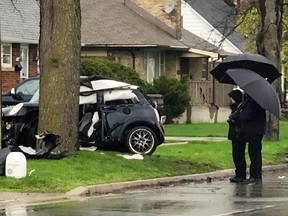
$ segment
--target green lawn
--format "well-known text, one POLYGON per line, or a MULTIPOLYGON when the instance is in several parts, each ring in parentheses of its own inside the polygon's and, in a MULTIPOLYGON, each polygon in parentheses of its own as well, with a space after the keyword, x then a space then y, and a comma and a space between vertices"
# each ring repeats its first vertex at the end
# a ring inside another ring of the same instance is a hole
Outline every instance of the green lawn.
POLYGON ((207 123, 193 123, 191 124, 172 124, 164 125, 165 133, 165 135, 170 136, 175 136, 194 137, 227 137, 228 125, 227 123, 219 123, 215 124, 207 123))
MULTIPOLYGON (((221 142, 191 142, 185 145, 163 145, 157 148, 156 152, 151 156, 145 156, 143 160, 129 160, 122 158, 118 152, 100 151, 90 152, 82 151, 71 153, 71 156, 58 160, 27 160, 27 171, 36 170, 30 175, 23 179, 19 179, 0 177, 0 191, 40 192, 66 192, 78 186, 134 180, 199 173, 213 171, 228 168, 233 168, 231 153, 231 144, 229 140, 221 142)), ((228 126, 224 123, 218 123, 216 124, 204 124, 166 125, 165 127, 167 136, 226 136, 228 126)), ((280 140, 276 142, 263 141, 263 165, 285 163, 285 153, 288 152, 288 147, 287 143, 288 139, 288 122, 281 121, 280 128, 280 140)))

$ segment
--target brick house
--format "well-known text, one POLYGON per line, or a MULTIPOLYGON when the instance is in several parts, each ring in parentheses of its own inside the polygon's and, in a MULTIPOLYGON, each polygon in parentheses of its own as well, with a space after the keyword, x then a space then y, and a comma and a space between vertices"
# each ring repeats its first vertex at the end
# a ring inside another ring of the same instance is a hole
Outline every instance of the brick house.
MULTIPOLYGON (((215 121, 219 118, 211 108, 211 104, 216 104, 220 107, 226 107, 228 99, 227 93, 232 87, 226 87, 221 84, 215 84, 209 74, 215 63, 220 58, 231 53, 220 46, 200 36, 195 32, 183 28, 183 5, 187 1, 173 0, 171 11, 166 10, 171 1, 161 0, 81 0, 82 23, 81 32, 81 56, 101 56, 121 63, 136 70, 142 79, 149 82, 163 74, 167 76, 179 78, 185 75, 189 80, 189 89, 191 96, 191 106, 179 121, 184 122, 188 120, 193 122, 200 121, 215 121), (222 91, 215 93, 214 85, 222 91)), ((28 47, 27 55, 29 60, 27 64, 28 77, 37 75, 37 46, 39 34, 39 2, 35 0, 25 0, 25 5, 23 4, 24 0, 17 1, 17 7, 21 13, 21 17, 9 0, 5 0, 0 2, 0 15, 13 11, 14 19, 5 18, 5 22, 11 23, 5 27, 7 32, 2 34, 2 43, 10 43, 13 48, 9 68, 2 65, 3 89, 14 86, 23 76, 13 70, 16 58, 20 55, 21 45, 28 47), (15 26, 16 30, 22 28, 21 32, 11 32, 11 26, 15 26), (21 20, 22 24, 15 24, 12 20, 21 20), (34 14, 29 18, 26 14, 34 14), (25 10, 31 11, 25 14, 25 10)), ((205 26, 208 22, 204 22, 200 25, 205 26)))
MULTIPOLYGON (((169 15, 165 16, 165 20, 169 25, 166 24, 143 8, 136 4, 144 1, 116 0, 112 1, 98 0, 81 0, 82 22, 82 56, 103 56, 119 62, 136 70, 142 79, 151 82, 157 77, 162 74, 175 77, 179 76, 180 72, 180 60, 181 54, 190 48, 177 39, 177 35, 179 30, 175 23, 169 15), (97 4, 97 8, 92 6, 97 4)), ((150 0, 149 3, 159 11, 160 4, 163 7, 165 0, 153 1, 150 0)), ((175 5, 175 13, 179 12, 180 6, 175 5)))
MULTIPOLYGON (((241 52, 239 49, 232 50, 228 48, 235 47, 228 39, 225 41, 229 46, 223 46, 208 40, 209 38, 201 37, 188 29, 183 28, 183 22, 185 18, 182 13, 183 9, 183 4, 187 1, 175 0, 172 12, 168 13, 165 10, 167 4, 167 0, 151 0, 147 1, 137 0, 116 0, 112 1, 98 0, 81 0, 82 20, 82 56, 103 56, 120 62, 136 70, 144 80, 151 82, 161 74, 165 74, 167 76, 176 77, 186 76, 189 80, 189 89, 191 97, 191 106, 188 110, 179 121, 184 123, 186 120, 197 121, 218 121, 221 117, 221 108, 218 114, 219 107, 227 107, 229 100, 227 93, 234 87, 231 86, 215 83, 209 73, 219 59, 230 54, 241 52), (96 3, 98 7, 93 7, 96 3)), ((212 30, 216 29, 201 16, 200 23, 202 28, 207 27, 212 30)), ((221 41, 223 36, 219 30, 216 39, 221 41)), ((227 119, 226 109, 221 120, 227 119)))
POLYGON ((17 1, 12 4, 11 0, 0 0, 0 18, 1 52, 2 86, 2 91, 6 91, 24 79, 38 75, 37 68, 37 47, 39 35, 39 2, 34 0, 17 1), (15 65, 20 63, 22 67, 21 71, 15 70, 15 65), (20 62, 16 61, 20 59, 20 62))

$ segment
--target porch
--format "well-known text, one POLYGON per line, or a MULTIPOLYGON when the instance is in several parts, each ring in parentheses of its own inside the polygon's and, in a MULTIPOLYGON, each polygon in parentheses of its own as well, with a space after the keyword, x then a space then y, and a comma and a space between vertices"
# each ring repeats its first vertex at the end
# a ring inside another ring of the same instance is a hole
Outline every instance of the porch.
POLYGON ((197 81, 189 80, 189 93, 191 96, 190 106, 185 113, 183 113, 182 117, 176 120, 178 123, 195 122, 207 122, 211 123, 216 122, 226 122, 229 115, 231 111, 229 107, 230 100, 226 93, 230 92, 233 89, 234 85, 221 84, 214 80, 210 81, 210 80, 197 81))

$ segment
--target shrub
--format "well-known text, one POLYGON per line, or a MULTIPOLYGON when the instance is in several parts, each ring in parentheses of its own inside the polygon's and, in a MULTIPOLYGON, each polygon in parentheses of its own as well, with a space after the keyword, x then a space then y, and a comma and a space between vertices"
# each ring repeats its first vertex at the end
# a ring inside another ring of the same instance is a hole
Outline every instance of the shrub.
POLYGON ((160 77, 154 80, 154 85, 149 87, 147 90, 150 93, 155 93, 162 94, 163 96, 164 104, 165 108, 165 112, 167 119, 166 118, 166 123, 172 123, 174 118, 176 118, 180 117, 182 113, 186 110, 189 104, 190 100, 190 96, 188 92, 188 84, 187 80, 183 78, 179 80, 174 78, 170 78, 166 76, 160 76, 160 77))
POLYGON ((99 75, 100 76, 111 79, 125 82, 145 88, 146 83, 141 79, 138 73, 134 70, 119 63, 105 59, 101 58, 89 57, 90 58, 86 57, 81 59, 81 67, 80 74, 83 76, 99 75))

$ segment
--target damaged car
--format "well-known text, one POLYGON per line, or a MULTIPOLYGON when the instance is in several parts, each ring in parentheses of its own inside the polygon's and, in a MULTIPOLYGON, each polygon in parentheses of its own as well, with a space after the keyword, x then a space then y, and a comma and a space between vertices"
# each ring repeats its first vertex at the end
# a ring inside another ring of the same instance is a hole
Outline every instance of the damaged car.
MULTIPOLYGON (((147 100, 141 92, 138 87, 127 83, 113 80, 91 77, 81 78, 79 97, 79 145, 85 147, 94 146, 98 147, 117 146, 126 151, 135 154, 139 154, 152 155, 158 146, 164 142, 164 129, 158 112, 147 100)), ((39 111, 39 91, 37 91, 29 102, 16 104, 16 106, 2 108, 2 146, 17 145, 28 146, 36 149, 36 142, 35 135, 37 131, 39 111)))

